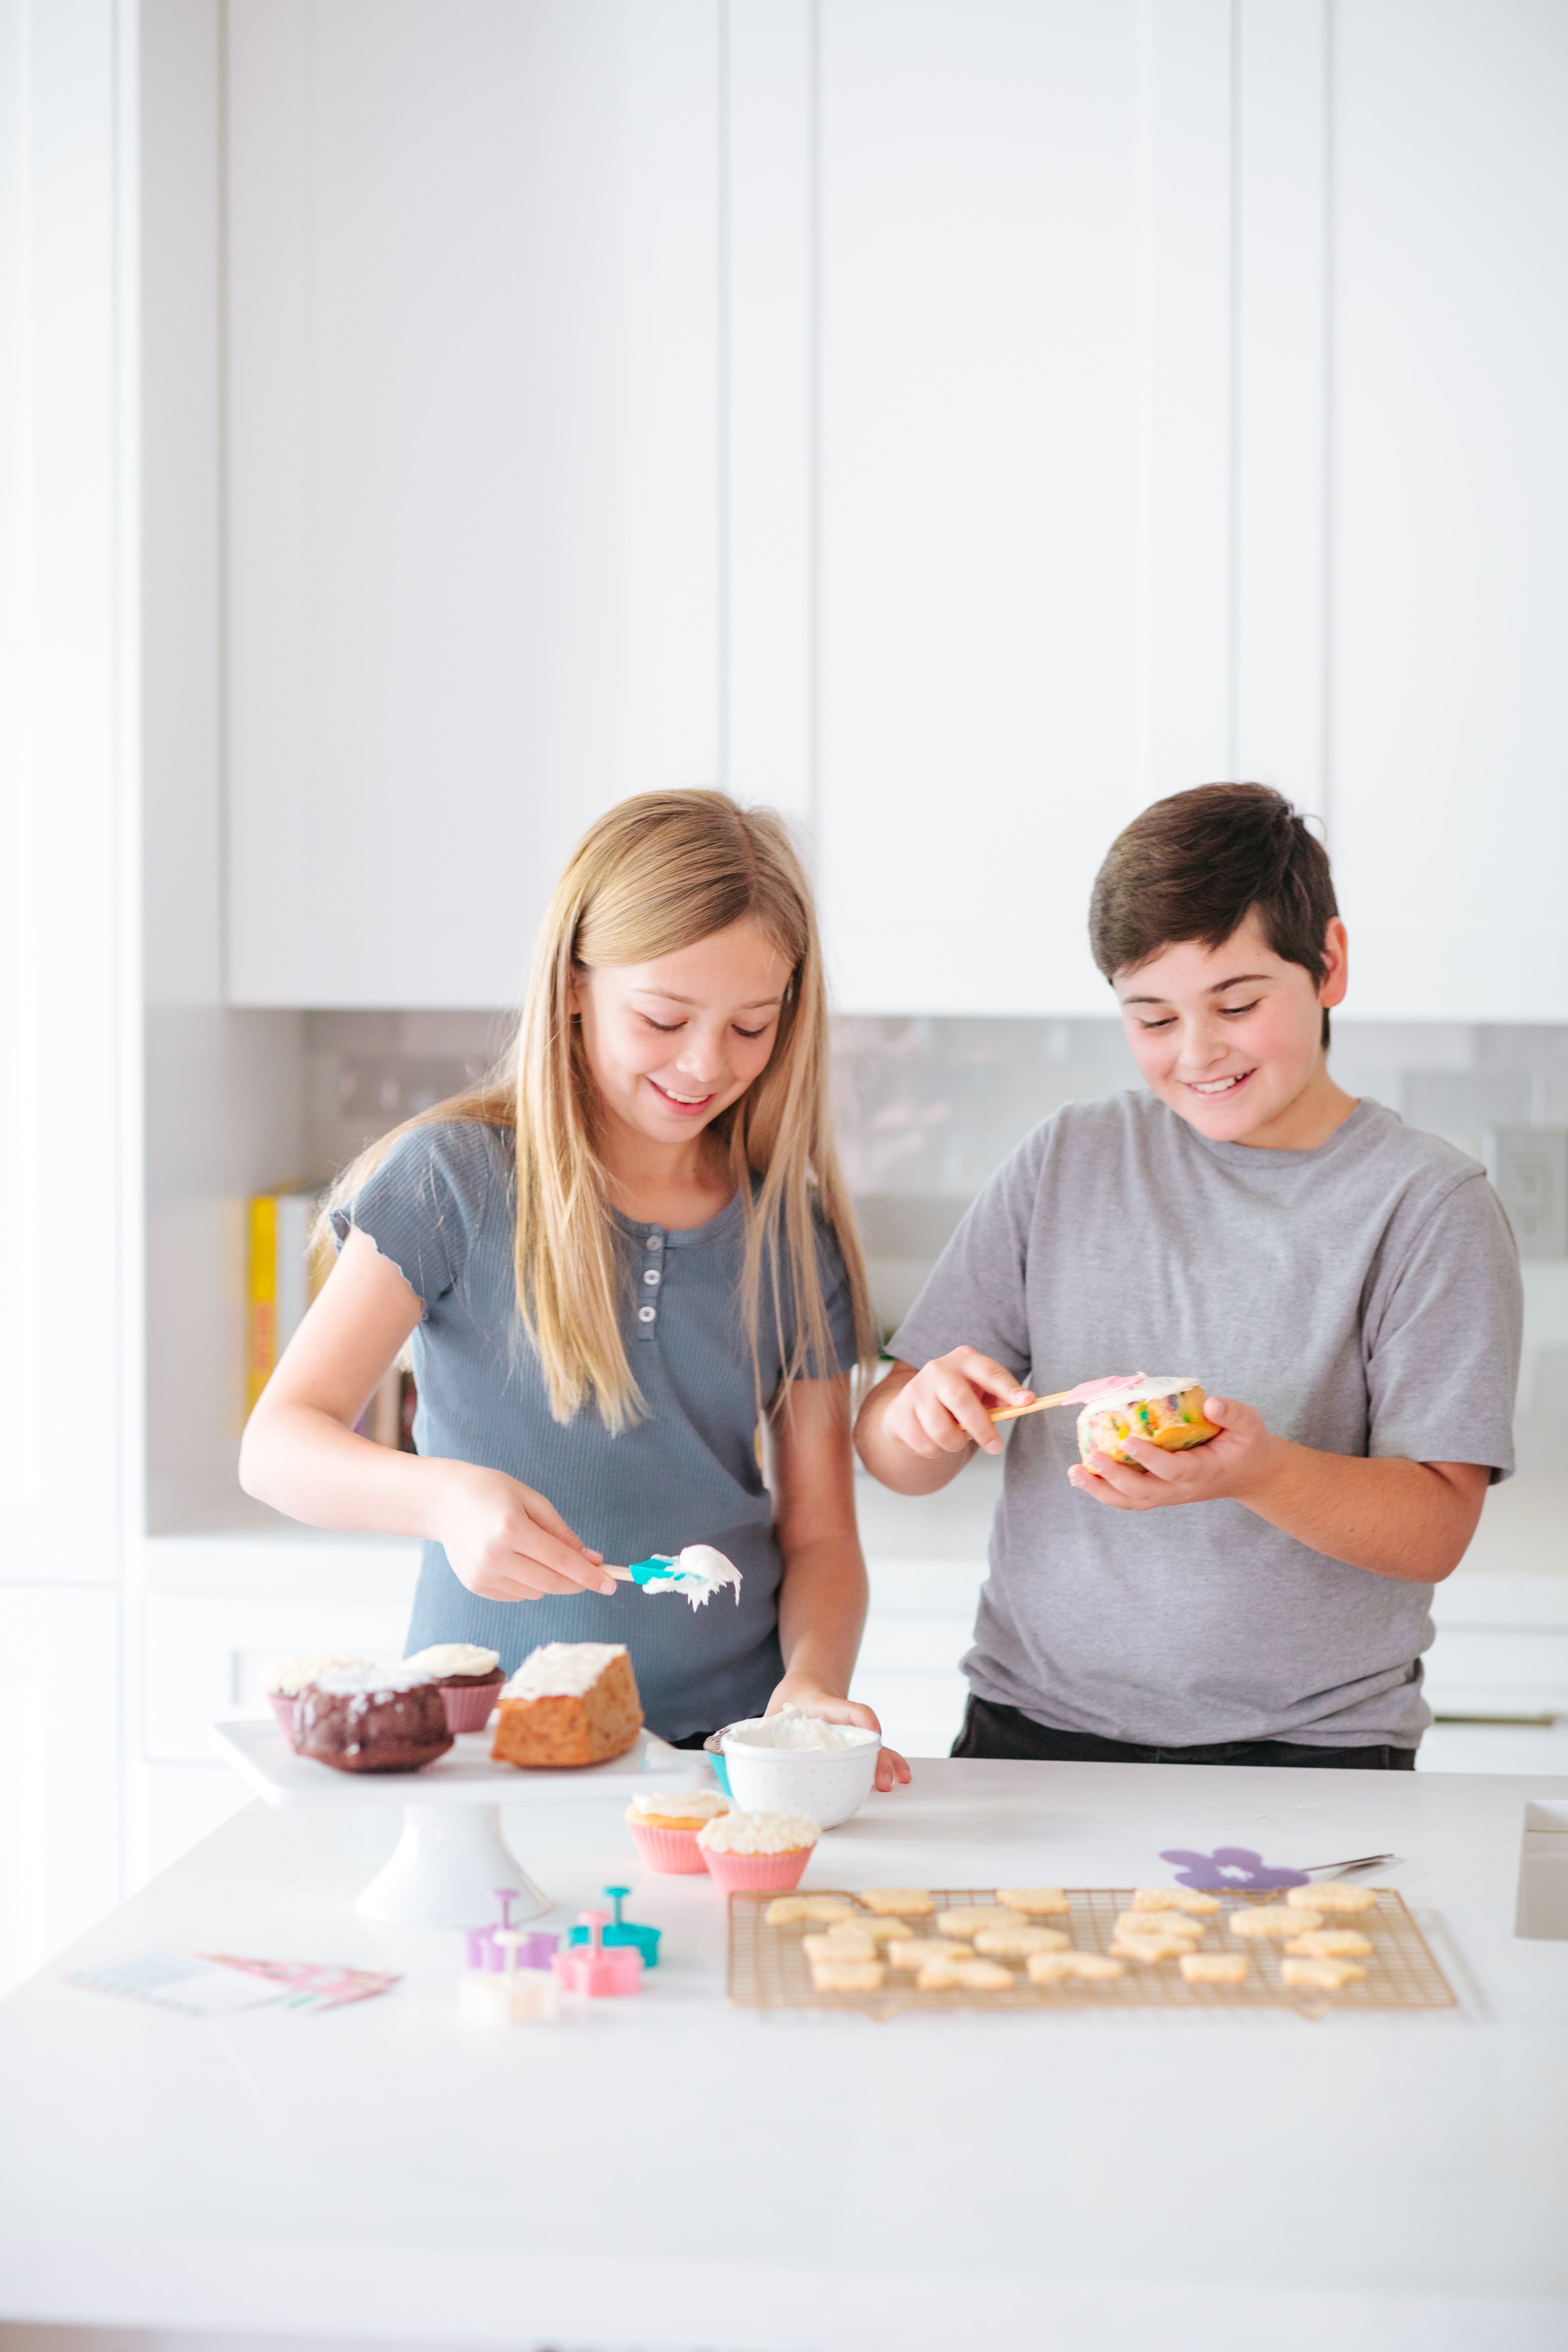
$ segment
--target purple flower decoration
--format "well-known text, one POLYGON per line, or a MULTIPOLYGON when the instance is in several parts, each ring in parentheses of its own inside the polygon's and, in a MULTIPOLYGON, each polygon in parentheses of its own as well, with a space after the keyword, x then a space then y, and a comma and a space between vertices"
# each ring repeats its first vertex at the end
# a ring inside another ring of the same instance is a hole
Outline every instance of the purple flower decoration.
POLYGON ((1300 1869, 1265 1864, 1257 1851, 1226 1847, 1206 1853, 1178 1849, 1163 1851, 1160 1857, 1164 1862, 1184 1865, 1174 1873, 1177 1884, 1194 1889, 1231 1886, 1239 1889, 1286 1888, 1308 1884, 1307 1874, 1300 1869))

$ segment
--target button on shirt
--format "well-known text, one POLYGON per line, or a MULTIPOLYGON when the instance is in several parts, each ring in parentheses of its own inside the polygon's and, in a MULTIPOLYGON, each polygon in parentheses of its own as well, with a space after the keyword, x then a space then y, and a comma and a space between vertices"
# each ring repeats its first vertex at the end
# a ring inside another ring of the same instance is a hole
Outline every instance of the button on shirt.
MULTIPOLYGON (((722 1595, 695 1612, 677 1595, 647 1596, 636 1588, 508 1603, 479 1599, 458 1580, 438 1544, 426 1543, 407 1649, 458 1640, 496 1648, 509 1675, 533 1646, 552 1640, 626 1642, 650 1727, 678 1738, 760 1712, 783 1670, 777 1637, 777 1591, 782 1567, 753 1441, 757 1419, 752 1361, 738 1293, 746 1224, 739 1198, 702 1227, 675 1232, 615 1216, 626 1272, 627 1358, 648 1412, 613 1437, 591 1406, 563 1426, 552 1419, 541 1367, 516 1315, 514 1293, 514 1156, 510 1130, 453 1120, 411 1129, 332 1223, 339 1243, 356 1227, 401 1271, 424 1307, 413 1340, 418 1452, 498 1468, 546 1496, 582 1540, 618 1565, 706 1541, 727 1554, 742 1572, 740 1604, 722 1595)), ((822 1228, 817 1242, 836 1355, 826 1373, 847 1370, 854 1360, 853 1315, 840 1252, 822 1228)), ((757 1332, 763 1396, 775 1390, 795 1336, 776 1324, 765 1274, 757 1332)))

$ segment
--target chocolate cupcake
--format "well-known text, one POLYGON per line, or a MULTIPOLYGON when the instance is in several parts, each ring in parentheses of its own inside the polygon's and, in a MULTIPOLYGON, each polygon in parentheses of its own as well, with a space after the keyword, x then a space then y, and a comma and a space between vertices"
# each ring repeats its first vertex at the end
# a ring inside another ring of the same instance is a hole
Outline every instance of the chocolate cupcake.
POLYGON ((424 1669, 404 1662, 391 1665, 329 1670, 305 1687, 298 1701, 294 1738, 297 1753, 337 1769, 351 1772, 411 1772, 435 1760, 453 1745, 441 1692, 424 1669))
POLYGON ((454 1733, 478 1732, 484 1729, 505 1676, 496 1651, 473 1644, 455 1643, 432 1645, 405 1661, 405 1665, 421 1667, 435 1682, 443 1696, 448 1728, 454 1733))
POLYGON ((326 1671, 342 1668, 371 1666, 372 1661, 360 1655, 348 1654, 310 1653, 288 1656, 277 1661, 265 1676, 265 1691, 275 1718, 285 1734, 292 1742, 299 1698, 305 1687, 326 1671))

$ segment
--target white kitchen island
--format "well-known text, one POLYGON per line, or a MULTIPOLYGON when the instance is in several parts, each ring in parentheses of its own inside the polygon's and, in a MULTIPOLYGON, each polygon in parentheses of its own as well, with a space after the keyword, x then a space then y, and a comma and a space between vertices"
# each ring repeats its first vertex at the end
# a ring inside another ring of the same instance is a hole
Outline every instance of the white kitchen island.
POLYGON ((386 1815, 247 1809, 0 2007, 0 2319, 112 2327, 536 2347, 771 2352, 942 2352, 1013 2344, 1114 2352, 1192 2346, 1557 2352, 1568 2342, 1568 1944, 1513 1935, 1524 1801, 1568 1800, 1568 1780, 933 1761, 822 1842, 805 1885, 1130 1885, 1169 1878, 1161 1848, 1243 1846, 1296 1866, 1393 1849, 1398 1864, 1371 1875, 1401 1889, 1460 1999, 1457 2011, 1420 2015, 956 2015, 896 2019, 731 2011, 723 2001, 724 1906, 710 1882, 644 1874, 611 1798, 529 1812, 526 1854, 565 1919, 609 1881, 635 1887, 627 1916, 666 1927, 664 1958, 637 1999, 586 2003, 557 2026, 483 2032, 456 2021, 457 1936, 368 1923, 353 1907, 393 1833, 386 1815), (202 2022, 70 1987, 65 1969, 155 1946, 341 1961, 405 1970, 392 1994, 327 2015, 258 2011, 202 2022))

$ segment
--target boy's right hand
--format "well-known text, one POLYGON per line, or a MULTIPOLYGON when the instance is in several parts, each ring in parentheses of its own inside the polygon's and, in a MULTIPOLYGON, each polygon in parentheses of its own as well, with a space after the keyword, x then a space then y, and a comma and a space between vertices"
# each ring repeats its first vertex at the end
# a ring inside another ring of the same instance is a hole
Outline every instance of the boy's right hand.
POLYGON ((1033 1397, 1005 1367, 969 1346, 962 1346, 929 1362, 904 1383, 887 1406, 881 1423, 883 1433, 925 1460, 964 1450, 973 1444, 992 1454, 1000 1454, 1005 1441, 988 1413, 993 1407, 1026 1405, 1033 1397))
POLYGON ((501 1472, 455 1461, 440 1462, 436 1507, 427 1532, 441 1544, 458 1580, 478 1596, 510 1602, 584 1591, 609 1595, 618 1587, 604 1571, 602 1555, 584 1548, 546 1497, 501 1472))

